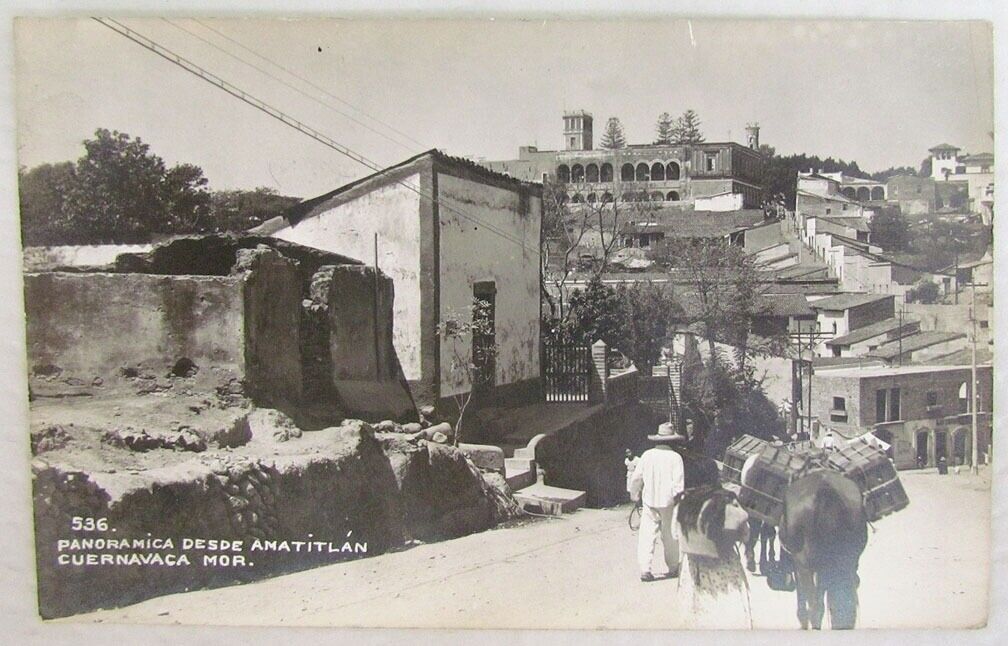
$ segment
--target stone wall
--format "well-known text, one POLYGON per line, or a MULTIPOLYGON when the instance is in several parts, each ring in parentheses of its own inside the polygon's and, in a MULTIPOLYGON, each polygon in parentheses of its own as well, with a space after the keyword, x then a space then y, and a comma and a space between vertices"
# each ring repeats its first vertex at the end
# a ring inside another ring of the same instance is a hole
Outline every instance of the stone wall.
POLYGON ((519 513, 505 486, 492 487, 460 451, 447 446, 409 442, 392 434, 376 436, 369 426, 359 423, 308 433, 285 442, 311 443, 307 450, 267 457, 255 452, 214 453, 155 471, 86 473, 50 458, 33 461, 35 518, 40 612, 45 619, 101 608, 122 605, 173 592, 251 580, 278 573, 380 553, 413 539, 434 540, 480 531, 519 513), (58 564, 59 556, 89 553, 113 554, 155 552, 164 556, 186 554, 192 565, 168 566, 58 564), (185 538, 243 541, 244 567, 204 566, 203 556, 215 553, 182 546, 185 538), (60 539, 173 539, 173 549, 58 549, 60 539), (253 541, 322 541, 340 546, 349 540, 355 551, 319 552, 249 551, 253 541), (110 529, 103 532, 71 532, 73 517, 106 518, 110 529), (357 543, 366 544, 365 553, 356 548, 357 543))
POLYGON ((647 439, 648 434, 654 433, 660 421, 648 407, 635 402, 599 406, 594 414, 546 436, 538 443, 535 453, 536 464, 544 470, 544 482, 549 485, 585 491, 587 505, 596 507, 616 504, 627 500, 624 452, 629 447, 637 456, 653 445, 647 439))

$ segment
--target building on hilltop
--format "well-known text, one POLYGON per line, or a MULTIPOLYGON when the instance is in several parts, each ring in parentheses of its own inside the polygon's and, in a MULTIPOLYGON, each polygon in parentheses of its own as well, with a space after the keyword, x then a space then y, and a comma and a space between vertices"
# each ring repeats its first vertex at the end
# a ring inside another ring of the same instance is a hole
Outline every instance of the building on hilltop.
POLYGON ((959 147, 947 144, 941 144, 930 149, 931 171, 931 178, 937 182, 958 183, 966 186, 970 211, 981 214, 985 223, 990 224, 993 214, 994 170, 994 155, 990 153, 964 154, 959 147))
POLYGON ((320 196, 297 204, 283 216, 262 224, 254 231, 314 248, 366 259, 394 280, 395 293, 393 342, 417 404, 445 404, 450 415, 450 398, 473 388, 466 378, 461 385, 453 374, 454 350, 438 336, 439 323, 458 316, 469 316, 476 298, 488 303, 493 338, 472 340, 496 347, 495 357, 480 368, 478 400, 484 403, 538 399, 540 379, 540 262, 542 186, 499 174, 472 162, 433 149, 320 196))
POLYGON ((753 123, 747 127, 748 146, 732 142, 714 142, 679 144, 633 144, 617 149, 593 148, 593 119, 590 113, 577 111, 564 113, 564 150, 540 150, 534 146, 520 146, 517 159, 501 161, 480 161, 487 168, 525 181, 550 182, 568 187, 567 196, 572 202, 604 202, 616 199, 692 205, 701 199, 701 207, 713 210, 761 207, 763 198, 763 172, 766 162, 765 156, 759 152, 759 127, 753 123), (741 203, 731 198, 732 194, 741 196, 741 203), (723 201, 731 206, 720 206, 723 201))

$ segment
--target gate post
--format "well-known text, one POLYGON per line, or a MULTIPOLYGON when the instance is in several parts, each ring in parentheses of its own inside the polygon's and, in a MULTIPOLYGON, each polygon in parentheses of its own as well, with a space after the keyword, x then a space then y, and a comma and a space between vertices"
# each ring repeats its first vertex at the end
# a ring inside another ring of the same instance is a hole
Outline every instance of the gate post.
POLYGON ((600 339, 591 345, 591 355, 594 368, 590 377, 588 398, 590 403, 599 403, 605 401, 606 397, 606 387, 609 376, 608 351, 607 345, 600 339))

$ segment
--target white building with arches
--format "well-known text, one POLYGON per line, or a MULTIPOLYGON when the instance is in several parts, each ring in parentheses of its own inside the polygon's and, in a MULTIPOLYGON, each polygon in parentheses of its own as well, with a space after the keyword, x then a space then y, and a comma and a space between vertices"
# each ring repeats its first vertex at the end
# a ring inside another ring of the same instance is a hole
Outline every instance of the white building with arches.
POLYGON ((517 159, 502 161, 479 161, 486 167, 522 180, 557 184, 565 187, 565 195, 572 203, 585 202, 590 203, 614 200, 693 206, 697 200, 732 194, 741 195, 742 208, 760 208, 763 200, 762 174, 766 159, 759 151, 758 125, 747 127, 749 146, 733 142, 707 142, 695 144, 633 144, 617 149, 595 148, 593 144, 593 119, 590 113, 578 111, 564 113, 563 150, 540 150, 534 146, 520 146, 517 159))

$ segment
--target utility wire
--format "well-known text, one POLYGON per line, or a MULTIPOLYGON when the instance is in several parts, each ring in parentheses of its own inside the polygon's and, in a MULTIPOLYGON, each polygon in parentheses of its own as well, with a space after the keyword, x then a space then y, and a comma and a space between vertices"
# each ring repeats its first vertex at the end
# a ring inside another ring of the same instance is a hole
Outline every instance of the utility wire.
POLYGON ((407 140, 416 144, 422 151, 430 147, 390 124, 368 114, 363 110, 350 103, 307 78, 298 74, 292 70, 272 60, 208 24, 203 22, 197 18, 193 18, 192 21, 211 31, 245 51, 279 69, 332 99, 355 111, 363 117, 372 121, 403 137, 407 140))
MULTIPOLYGON (((358 153, 344 146, 322 133, 253 96, 196 64, 178 55, 132 29, 110 18, 92 17, 95 21, 228 93, 242 101, 355 161, 376 172, 383 170, 381 166, 358 153)), ((538 255, 539 250, 526 245, 523 241, 508 234, 487 223, 443 202, 402 180, 392 181, 454 213, 517 245, 525 250, 538 255)))
POLYGON ((315 96, 292 84, 274 75, 268 71, 256 65, 225 49, 185 27, 166 18, 160 19, 175 28, 195 38, 226 55, 253 69, 312 100, 322 106, 346 118, 360 126, 380 136, 412 153, 418 152, 415 148, 372 127, 367 124, 321 100, 315 96))

